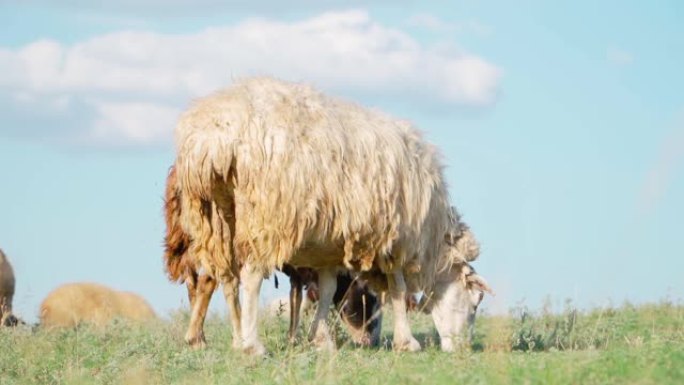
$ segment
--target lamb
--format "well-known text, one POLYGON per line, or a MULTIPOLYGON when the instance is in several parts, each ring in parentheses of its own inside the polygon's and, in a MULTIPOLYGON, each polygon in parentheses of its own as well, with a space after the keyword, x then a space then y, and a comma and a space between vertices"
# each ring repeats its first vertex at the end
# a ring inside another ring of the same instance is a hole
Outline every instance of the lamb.
MULTIPOLYGON (((333 302, 343 325, 346 329, 355 344, 368 347, 377 347, 380 343, 382 316, 381 304, 377 295, 372 291, 367 283, 357 277, 353 277, 347 273, 343 273, 337 276, 337 289, 333 298, 333 302)), ((280 297, 269 302, 264 313, 271 317, 289 317, 292 326, 293 322, 297 325, 299 321, 294 321, 292 313, 297 306, 293 306, 290 297, 280 297)), ((319 297, 316 280, 312 280, 309 284, 304 294, 300 307, 300 313, 315 309, 319 297)))
MULTIPOLYGON (((336 290, 333 296, 332 301, 346 329, 355 343, 362 346, 377 347, 380 342, 380 338, 382 319, 382 304, 378 296, 363 279, 358 276, 354 277, 348 272, 338 272, 336 279, 336 290)), ((309 268, 295 268, 290 265, 284 265, 283 271, 290 276, 292 287, 288 301, 290 312, 290 331, 291 341, 294 337, 292 331, 297 329, 302 307, 309 307, 318 302, 320 298, 318 286, 318 278, 316 272, 309 268), (301 297, 302 288, 305 288, 306 297, 301 297)))
POLYGON ((117 291, 102 285, 93 283, 69 283, 61 286, 49 293, 40 306, 40 326, 48 328, 56 328, 75 327, 83 322, 99 327, 104 327, 117 317, 134 322, 143 322, 153 320, 156 316, 150 305, 141 297, 134 293, 117 291))
POLYGON ((12 306, 15 289, 15 278, 13 269, 7 257, 0 248, 0 326, 15 326, 18 320, 17 320, 12 313, 12 306))
MULTIPOLYGON (((166 226, 164 264, 169 280, 179 283, 185 282, 192 311, 190 323, 185 338, 186 342, 193 348, 203 348, 206 344, 203 327, 210 299, 217 286, 217 281, 207 274, 198 273, 195 262, 188 251, 191 240, 181 227, 179 221, 181 214, 180 191, 177 187, 176 172, 172 165, 167 176, 164 200, 164 210, 166 226)), ((333 301, 340 312, 341 317, 353 340, 359 344, 369 346, 378 346, 381 324, 380 305, 377 296, 358 280, 353 280, 343 275, 338 277, 338 292, 333 301)), ((308 295, 311 291, 307 289, 316 283, 317 279, 314 270, 303 268, 295 268, 289 265, 284 265, 282 271, 289 276, 291 285, 290 295, 288 303, 289 307, 290 326, 288 334, 291 342, 295 341, 298 327, 302 301, 302 292, 306 287, 308 295)), ((224 285, 224 293, 230 310, 234 333, 239 330, 239 308, 237 302, 237 288, 224 285)), ((233 346, 240 347, 239 337, 233 339, 233 346)))
POLYGON ((405 294, 420 291, 431 293, 432 315, 448 324, 436 327, 440 333, 459 329, 465 321, 447 314, 464 310, 456 297, 465 292, 485 290, 478 275, 455 274, 466 261, 468 242, 454 242, 463 239, 459 218, 451 207, 438 151, 410 124, 347 102, 325 96, 308 86, 266 78, 250 78, 195 102, 181 117, 175 130, 177 157, 175 164, 181 196, 181 226, 193 240, 189 250, 209 274, 228 284, 242 283, 245 291, 240 323, 242 350, 254 354, 266 353, 257 333, 258 295, 263 278, 285 264, 316 269, 319 277, 320 301, 309 336, 321 349, 333 348, 325 318, 335 292, 337 270, 344 269, 357 272, 377 272, 385 277, 394 315, 394 349, 417 351, 421 347, 412 335, 406 314, 405 294))
POLYGON ((333 298, 333 302, 338 310, 341 318, 351 336, 353 341, 358 344, 364 346, 370 346, 374 347, 380 345, 380 337, 382 320, 381 303, 379 299, 370 288, 368 284, 357 277, 353 277, 348 274, 338 274, 337 279, 337 287, 333 298))

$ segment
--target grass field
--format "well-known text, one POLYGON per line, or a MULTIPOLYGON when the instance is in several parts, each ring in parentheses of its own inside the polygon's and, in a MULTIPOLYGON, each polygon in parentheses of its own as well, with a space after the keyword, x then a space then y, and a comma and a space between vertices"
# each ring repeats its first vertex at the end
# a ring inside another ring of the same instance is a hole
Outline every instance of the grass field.
MULTIPOLYGON (((349 345, 340 328, 338 338, 340 348, 333 354, 319 354, 306 342, 290 348, 286 342, 286 320, 270 319, 262 323, 261 334, 270 354, 265 358, 245 357, 230 349, 230 332, 226 322, 215 316, 208 321, 206 329, 209 346, 205 351, 190 351, 182 341, 188 314, 178 313, 172 321, 134 327, 118 321, 104 331, 81 327, 76 330, 52 332, 25 327, 12 330, 0 328, 0 384, 267 384, 399 384, 410 383, 433 384, 684 384, 684 306, 664 301, 658 304, 601 309, 583 312, 575 310, 569 304, 560 315, 543 310, 531 312, 524 308, 513 309, 509 316, 482 316, 477 320, 476 334, 471 347, 456 353, 446 354, 438 350, 430 319, 422 315, 412 315, 415 333, 425 348, 419 353, 395 353, 387 349, 360 349, 349 345)), ((386 317, 383 327, 383 336, 391 341, 391 323, 386 317)))

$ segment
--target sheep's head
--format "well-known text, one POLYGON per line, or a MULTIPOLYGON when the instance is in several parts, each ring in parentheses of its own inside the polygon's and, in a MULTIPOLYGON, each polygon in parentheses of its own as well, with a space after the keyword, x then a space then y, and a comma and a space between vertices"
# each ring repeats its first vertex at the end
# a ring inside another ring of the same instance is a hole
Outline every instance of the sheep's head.
POLYGON ((353 279, 349 276, 341 274, 338 278, 338 289, 333 299, 343 321, 353 341, 357 344, 364 346, 378 346, 380 341, 380 336, 382 320, 382 312, 380 300, 376 293, 371 290, 367 282, 357 278, 353 279))
POLYGON ((424 312, 431 314, 440 337, 441 348, 445 351, 453 351, 457 344, 463 340, 462 333, 467 327, 469 334, 465 337, 469 339, 472 334, 477 309, 483 298, 485 293, 495 294, 483 277, 477 274, 470 264, 463 262, 455 264, 446 272, 440 275, 440 279, 436 283, 432 292, 424 294, 419 305, 424 312))
POLYGON ((452 207, 449 217, 450 221, 449 229, 445 235, 444 260, 446 267, 437 273, 432 291, 424 295, 419 306, 424 312, 432 314, 434 322, 440 336, 441 349, 447 351, 452 351, 460 340, 463 330, 468 328, 471 334, 475 319, 476 311, 486 291, 493 295, 493 292, 482 276, 478 275, 468 262, 472 261, 478 258, 480 250, 479 244, 468 225, 462 221, 457 211, 452 207))

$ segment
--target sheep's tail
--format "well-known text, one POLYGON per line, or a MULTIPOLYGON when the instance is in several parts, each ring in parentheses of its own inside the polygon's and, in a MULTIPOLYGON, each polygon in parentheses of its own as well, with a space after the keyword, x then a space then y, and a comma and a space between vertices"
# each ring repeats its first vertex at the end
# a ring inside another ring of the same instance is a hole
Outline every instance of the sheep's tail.
MULTIPOLYGON (((234 156, 234 144, 229 134, 208 135, 204 132, 190 129, 190 134, 180 140, 175 167, 177 174, 177 184, 180 189, 180 221, 182 228, 190 237, 192 241, 189 245, 188 254, 210 274, 215 278, 219 277, 230 278, 236 276, 238 263, 234 262, 235 204, 234 190, 236 182, 236 160, 234 156)), ((193 123, 181 120, 180 125, 193 127, 193 123)))
MULTIPOLYGON (((214 198, 214 189, 217 184, 231 183, 234 176, 235 163, 233 138, 227 133, 208 133, 200 131, 191 133, 182 139, 181 144, 177 150, 178 154, 176 161, 177 181, 184 199, 190 197, 210 200, 214 198)), ((181 121, 180 125, 191 124, 181 121)))
POLYGON ((190 244, 190 238, 186 232, 182 228, 180 220, 181 214, 181 192, 178 186, 175 167, 171 166, 167 178, 164 199, 164 209, 166 228, 166 232, 164 240, 164 267, 170 281, 181 283, 184 281, 184 273, 187 267, 187 254, 190 244))

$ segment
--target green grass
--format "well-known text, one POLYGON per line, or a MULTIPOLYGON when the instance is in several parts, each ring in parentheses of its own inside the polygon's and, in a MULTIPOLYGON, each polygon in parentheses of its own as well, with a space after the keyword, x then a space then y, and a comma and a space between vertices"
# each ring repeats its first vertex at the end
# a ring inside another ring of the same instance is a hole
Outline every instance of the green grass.
MULTIPOLYGON (((430 319, 422 315, 412 315, 413 330, 425 348, 420 353, 395 353, 387 349, 360 349, 349 345, 340 328, 338 338, 341 347, 333 354, 319 354, 306 342, 290 348, 286 342, 286 320, 273 319, 265 321, 259 330, 270 353, 266 358, 246 357, 230 349, 229 324, 216 315, 208 321, 206 328, 209 347, 202 351, 191 351, 182 341, 188 314, 180 313, 171 321, 142 326, 116 322, 105 330, 81 327, 75 330, 49 331, 28 328, 0 329, 0 384, 269 384, 402 384, 406 383, 447 384, 684 384, 684 306, 665 302, 659 304, 579 311, 568 304, 562 314, 553 314, 545 309, 536 312, 520 307, 513 310, 510 316, 484 316, 479 318, 472 347, 452 354, 439 352, 430 319)), ((391 323, 387 316, 383 326, 385 339, 391 339, 391 323)))

